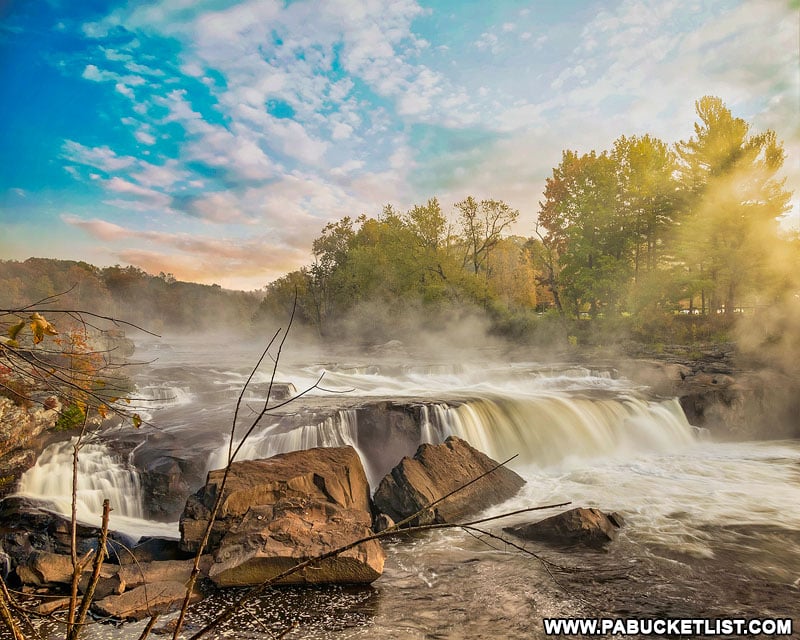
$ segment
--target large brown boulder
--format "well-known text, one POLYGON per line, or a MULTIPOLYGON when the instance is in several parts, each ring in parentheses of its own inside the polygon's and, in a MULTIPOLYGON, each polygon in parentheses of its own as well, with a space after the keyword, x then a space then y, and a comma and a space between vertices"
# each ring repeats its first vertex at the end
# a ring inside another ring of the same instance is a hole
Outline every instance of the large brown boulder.
MULTIPOLYGON (((274 505, 255 507, 223 537, 208 576, 220 587, 259 584, 276 576, 298 563, 324 554, 371 534, 369 512, 353 509, 344 509, 328 502, 306 500, 299 504, 294 500, 281 499, 274 505)), ((284 584, 370 583, 381 576, 385 555, 378 540, 372 540, 285 577, 278 582, 284 584)))
POLYGON ((575 508, 537 522, 504 528, 505 531, 523 539, 543 542, 559 546, 572 546, 578 544, 597 548, 601 547, 616 538, 618 528, 622 527, 623 521, 617 513, 607 514, 595 508, 575 508))
MULTIPOLYGON (((216 554, 208 575, 220 586, 258 584, 307 559, 317 557, 371 534, 372 513, 366 476, 357 453, 352 447, 320 448, 281 454, 269 459, 238 462, 232 465, 207 550, 216 554)), ((281 583, 371 583, 383 572, 384 552, 377 541, 371 541, 292 576, 281 583)), ((209 472, 207 484, 188 500, 180 522, 183 549, 194 551, 198 548, 223 477, 223 470, 209 472)))
POLYGON ((23 584, 32 585, 67 584, 71 583, 73 571, 71 556, 41 551, 35 551, 30 555, 26 564, 18 566, 16 572, 18 577, 23 584))
MULTIPOLYGON (((461 487, 497 466, 496 462, 461 439, 452 436, 440 445, 424 444, 419 447, 413 458, 405 457, 381 482, 374 496, 375 507, 397 522, 426 507, 436 500, 461 487)), ((466 516, 508 499, 516 494, 526 481, 508 468, 500 467, 437 505, 430 511, 421 515, 416 521, 420 524, 439 522, 456 522, 466 516)))

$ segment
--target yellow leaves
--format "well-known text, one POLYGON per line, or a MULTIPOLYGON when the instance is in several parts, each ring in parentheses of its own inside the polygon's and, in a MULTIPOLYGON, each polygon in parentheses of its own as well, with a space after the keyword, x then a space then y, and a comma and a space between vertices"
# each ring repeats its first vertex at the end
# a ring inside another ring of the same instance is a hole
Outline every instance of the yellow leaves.
POLYGON ((23 320, 12 326, 8 329, 8 333, 9 337, 12 341, 15 341, 18 334, 25 326, 25 321, 23 320))
POLYGON ((132 416, 132 423, 134 427, 138 429, 141 425, 143 421, 142 420, 138 413, 134 413, 132 416))
POLYGON ((43 340, 45 335, 58 335, 58 332, 53 325, 38 313, 33 313, 30 318, 30 325, 34 344, 39 344, 43 340))

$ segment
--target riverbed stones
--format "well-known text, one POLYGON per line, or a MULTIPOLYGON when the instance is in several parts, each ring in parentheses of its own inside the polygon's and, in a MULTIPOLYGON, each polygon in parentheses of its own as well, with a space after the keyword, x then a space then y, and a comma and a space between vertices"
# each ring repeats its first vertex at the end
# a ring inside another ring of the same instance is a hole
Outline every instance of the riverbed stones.
MULTIPOLYGON (((176 610, 181 606, 186 594, 186 586, 184 582, 174 580, 151 583, 137 587, 119 595, 112 595, 95 602, 92 606, 92 610, 97 614, 122 620, 139 620, 157 613, 162 614, 176 610)), ((199 593, 193 592, 190 599, 190 604, 198 601, 203 598, 199 593)))
POLYGON ((458 437, 451 436, 442 444, 422 444, 412 458, 406 456, 381 482, 374 496, 376 508, 397 523, 453 491, 460 490, 417 518, 414 524, 443 523, 452 523, 472 514, 513 497, 525 483, 521 477, 506 467, 495 468, 499 464, 458 437), (469 483, 490 471, 488 475, 465 487, 469 483))
POLYGON ((504 528, 505 531, 523 539, 541 542, 559 546, 567 546, 582 545, 595 548, 599 548, 612 541, 616 538, 618 530, 624 523, 623 517, 616 513, 606 514, 595 508, 575 508, 537 522, 504 528))
MULTIPOLYGON (((26 567, 34 554, 41 552, 69 556, 70 552, 71 525, 69 518, 54 512, 55 506, 47 502, 19 496, 11 496, 0 501, 0 547, 8 556, 12 567, 26 567)), ((78 523, 77 528, 78 555, 82 557, 87 553, 97 548, 100 529, 78 523)), ((110 532, 107 550, 112 558, 119 546, 118 541, 127 546, 131 546, 132 542, 129 537, 115 532, 110 532)))
MULTIPOLYGON (((232 465, 222 496, 218 515, 210 537, 208 550, 214 553, 214 561, 209 571, 210 578, 219 586, 240 586, 260 583, 307 559, 317 557, 370 535, 372 515, 367 479, 357 453, 352 447, 310 449, 278 455, 268 459, 237 462, 232 465)), ((385 556, 377 540, 359 545, 337 556, 322 561, 281 581, 286 584, 307 583, 369 583, 381 575, 385 556)), ((198 549, 225 472, 211 471, 205 486, 188 500, 180 523, 182 548, 191 551, 198 549)))
POLYGON ((37 551, 30 555, 26 564, 17 567, 17 575, 23 584, 34 585, 43 585, 59 583, 68 585, 71 581, 73 572, 72 562, 70 556, 42 551, 37 551))

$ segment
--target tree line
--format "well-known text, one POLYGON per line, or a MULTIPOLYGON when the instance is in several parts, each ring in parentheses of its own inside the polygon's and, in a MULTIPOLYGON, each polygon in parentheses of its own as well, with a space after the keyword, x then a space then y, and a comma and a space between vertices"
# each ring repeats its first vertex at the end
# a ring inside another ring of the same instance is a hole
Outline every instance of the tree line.
POLYGON ((495 332, 517 338, 529 337, 546 326, 574 324, 584 319, 621 323, 646 333, 654 326, 670 322, 678 311, 697 319, 729 320, 737 312, 767 307, 797 285, 800 245, 797 236, 780 232, 779 221, 789 209, 790 193, 780 175, 786 155, 774 131, 754 132, 744 120, 734 116, 719 98, 707 96, 697 101, 693 136, 671 144, 650 135, 620 136, 608 150, 583 153, 567 149, 546 181, 536 224, 526 235, 512 235, 520 213, 502 200, 465 198, 445 212, 435 196, 403 212, 388 204, 377 216, 347 216, 327 224, 312 245, 313 262, 270 283, 263 292, 232 292, 218 286, 179 282, 170 274, 151 275, 133 266, 100 268, 81 262, 32 258, 24 262, 0 261, 0 308, 17 308, 68 290, 58 303, 74 308, 102 310, 157 331, 213 329, 285 320, 298 294, 297 322, 313 328, 320 336, 382 340, 473 314, 489 320, 495 332))
POLYGON ((152 275, 134 266, 115 266, 100 268, 85 262, 39 258, 30 258, 24 261, 0 261, 0 309, 21 309, 37 301, 54 298, 49 306, 58 309, 77 309, 100 312, 138 324, 154 332, 222 330, 227 326, 247 326, 258 306, 261 296, 254 293, 226 290, 217 285, 207 285, 179 281, 171 274, 152 275))
POLYGON ((328 224, 313 244, 313 263, 269 284, 257 317, 284 316, 298 291, 300 320, 316 327, 321 335, 339 334, 354 318, 362 335, 376 322, 397 323, 411 312, 434 324, 457 308, 471 307, 488 313, 499 330, 535 321, 535 316, 550 310, 565 319, 667 317, 678 312, 700 316, 725 316, 771 304, 790 286, 784 256, 797 265, 798 241, 781 233, 778 220, 790 209, 790 194, 780 173, 786 155, 773 130, 756 134, 743 119, 735 117, 720 98, 706 96, 696 102, 697 120, 691 138, 671 145, 650 135, 619 137, 608 151, 581 153, 567 149, 547 180, 536 225, 530 237, 507 235, 520 213, 502 201, 468 197, 454 205, 453 214, 447 217, 435 197, 402 213, 388 204, 377 217, 346 217, 328 224))

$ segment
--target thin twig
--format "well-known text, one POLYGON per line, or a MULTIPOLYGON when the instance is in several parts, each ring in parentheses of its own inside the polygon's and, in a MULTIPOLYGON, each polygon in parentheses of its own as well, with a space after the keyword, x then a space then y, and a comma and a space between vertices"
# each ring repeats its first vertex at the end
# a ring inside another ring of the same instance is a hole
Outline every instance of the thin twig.
POLYGON ((14 640, 26 640, 16 620, 11 612, 12 600, 11 596, 8 591, 4 580, 0 577, 0 618, 12 634, 14 640))
MULTIPOLYGON (((407 535, 421 532, 441 529, 470 528, 485 534, 486 532, 476 529, 477 525, 507 517, 507 513, 489 517, 463 523, 437 523, 408 527, 400 529, 392 528, 366 536, 328 552, 301 562, 268 579, 249 590, 233 604, 192 636, 188 640, 197 640, 216 627, 230 619, 249 600, 260 595, 270 587, 287 577, 332 557, 337 556, 355 547, 368 542, 398 535, 407 535)), ((535 507, 519 510, 513 513, 530 512, 564 506, 570 504, 570 502, 535 507)), ((527 554, 542 562, 540 557, 529 550, 519 547, 527 554)), ((413 519, 424 512, 428 508, 420 510, 409 518, 413 519)), ((511 544, 515 545, 498 536, 491 535, 511 544)), ((478 479, 486 476, 482 474, 478 479)))
MULTIPOLYGON (((83 310, 65 309, 39 308, 38 305, 45 302, 40 301, 18 309, 0 309, 0 313, 8 315, 22 315, 21 312, 28 311, 34 311, 40 313, 57 313, 69 315, 72 314, 83 315, 108 321, 117 326, 123 325, 134 328, 154 337, 160 337, 162 336, 131 322, 122 320, 112 317, 83 310)), ((55 294, 57 296, 63 294, 55 294)))

